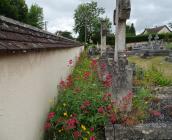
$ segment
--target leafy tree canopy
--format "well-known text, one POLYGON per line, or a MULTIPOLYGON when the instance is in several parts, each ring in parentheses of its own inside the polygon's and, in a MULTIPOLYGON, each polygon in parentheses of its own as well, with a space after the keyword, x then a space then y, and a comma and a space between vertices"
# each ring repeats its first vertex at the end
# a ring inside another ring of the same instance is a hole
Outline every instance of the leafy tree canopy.
POLYGON ((30 24, 31 25, 42 29, 44 25, 43 20, 43 9, 36 4, 33 4, 30 9, 28 15, 28 24, 30 24))
POLYGON ((126 25, 126 36, 136 36, 136 31, 133 23, 130 25, 126 25))
MULTIPOLYGON (((79 33, 78 40, 82 42, 87 41, 88 43, 90 39, 98 38, 98 35, 100 39, 100 25, 101 27, 100 20, 100 16, 104 14, 105 12, 104 8, 101 7, 101 8, 98 7, 97 2, 92 1, 91 3, 80 4, 75 11, 74 18, 75 22, 74 29, 75 33, 79 33)), ((109 21, 108 19, 107 21, 109 21)))
POLYGON ((67 31, 59 31, 55 34, 58 35, 71 39, 74 39, 71 32, 67 31))
POLYGON ((42 28, 43 26, 43 9, 36 4, 32 5, 30 9, 28 11, 28 7, 25 1, 26 0, 0 0, 0 15, 4 15, 5 16, 22 22, 35 26, 39 28, 42 28))

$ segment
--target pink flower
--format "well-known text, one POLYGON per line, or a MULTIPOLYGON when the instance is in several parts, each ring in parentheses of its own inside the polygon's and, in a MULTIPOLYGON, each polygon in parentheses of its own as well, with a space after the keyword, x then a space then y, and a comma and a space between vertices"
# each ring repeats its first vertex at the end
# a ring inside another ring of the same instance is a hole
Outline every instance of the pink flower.
POLYGON ((67 127, 66 128, 67 130, 71 129, 76 128, 76 124, 78 124, 78 120, 76 118, 72 118, 66 121, 67 127))
POLYGON ((91 73, 87 71, 87 72, 84 73, 83 77, 84 79, 88 79, 91 73))
POLYGON ((51 125, 48 121, 44 126, 45 130, 49 130, 47 129, 51 128, 51 125))
POLYGON ((90 130, 92 132, 94 132, 94 127, 91 127, 90 130))
POLYGON ((84 101, 83 105, 87 107, 91 105, 90 101, 86 100, 87 101, 84 101))
POLYGON ((71 58, 68 62, 70 66, 71 65, 72 65, 73 62, 71 58))
POLYGON ((101 69, 104 70, 106 69, 106 64, 104 63, 102 64, 101 65, 101 69))
POLYGON ((48 120, 52 119, 55 115, 55 112, 50 112, 48 115, 48 120))
POLYGON ((80 137, 81 137, 81 132, 77 131, 74 131, 73 134, 74 138, 77 139, 80 137))
POLYGON ((110 117, 110 122, 113 124, 115 124, 116 120, 116 115, 115 114, 111 114, 110 117))
POLYGON ((96 140, 95 137, 96 136, 92 136, 91 135, 90 140, 96 140))
POLYGON ((104 108, 103 107, 99 107, 98 110, 99 113, 103 113, 104 112, 104 108))
POLYGON ((106 108, 108 111, 112 110, 112 105, 109 104, 106 108))
POLYGON ((150 115, 151 114, 154 116, 159 117, 161 114, 161 112, 155 110, 151 110, 153 111, 150 111, 150 115))

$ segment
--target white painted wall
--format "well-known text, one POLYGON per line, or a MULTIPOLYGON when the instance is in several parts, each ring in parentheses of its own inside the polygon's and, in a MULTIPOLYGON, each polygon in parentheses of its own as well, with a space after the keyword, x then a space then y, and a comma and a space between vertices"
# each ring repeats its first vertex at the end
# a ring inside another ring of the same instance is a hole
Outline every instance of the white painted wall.
POLYGON ((67 76, 72 69, 67 66, 69 59, 76 60, 76 56, 78 56, 83 49, 83 47, 76 47, 78 48, 66 49, 60 49, 51 51, 30 53, 22 54, 17 54, 5 56, 0 56, 0 140, 41 140, 43 135, 44 122, 45 122, 50 106, 49 100, 53 99, 57 94, 57 85, 61 79, 67 76))
POLYGON ((170 33, 170 31, 165 27, 158 32, 159 34, 164 33, 170 33))

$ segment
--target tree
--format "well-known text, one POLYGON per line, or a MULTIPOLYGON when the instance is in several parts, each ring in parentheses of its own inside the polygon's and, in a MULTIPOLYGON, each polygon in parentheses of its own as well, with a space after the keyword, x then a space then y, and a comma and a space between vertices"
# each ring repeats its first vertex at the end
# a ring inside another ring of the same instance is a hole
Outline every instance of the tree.
POLYGON ((100 24, 99 17, 106 11, 102 8, 98 8, 97 4, 98 3, 93 1, 90 3, 80 4, 76 10, 75 11, 74 18, 75 22, 74 31, 79 34, 78 39, 79 41, 84 42, 84 41, 89 42, 90 39, 94 37, 92 36, 97 32, 99 31, 96 31, 101 29, 99 28, 98 30, 98 28, 100 24))
POLYGON ((28 17, 28 24, 32 25, 33 26, 37 27, 41 29, 43 29, 44 24, 43 21, 43 9, 36 4, 33 4, 29 10, 28 17))
POLYGON ((105 17, 107 18, 99 18, 98 22, 99 23, 95 24, 95 29, 93 33, 92 38, 91 38, 94 44, 98 43, 96 42, 100 43, 101 41, 101 21, 105 21, 107 30, 107 34, 110 34, 111 33, 111 29, 112 23, 111 23, 109 18, 105 17))
POLYGON ((171 29, 172 27, 172 23, 170 23, 168 24, 171 29))
POLYGON ((27 23, 28 9, 27 4, 26 6, 25 0, 10 0, 10 4, 12 9, 15 11, 17 11, 17 20, 19 20, 19 21, 27 23))
POLYGON ((68 31, 59 31, 55 34, 57 35, 57 34, 61 36, 65 37, 69 39, 73 39, 72 33, 68 31))
POLYGON ((29 11, 28 8, 28 7, 24 0, 0 0, 0 15, 2 15, 19 21, 35 26, 39 28, 43 28, 43 9, 36 4, 32 5, 29 11))
POLYGON ((136 36, 136 31, 133 23, 130 25, 126 25, 126 36, 136 36))

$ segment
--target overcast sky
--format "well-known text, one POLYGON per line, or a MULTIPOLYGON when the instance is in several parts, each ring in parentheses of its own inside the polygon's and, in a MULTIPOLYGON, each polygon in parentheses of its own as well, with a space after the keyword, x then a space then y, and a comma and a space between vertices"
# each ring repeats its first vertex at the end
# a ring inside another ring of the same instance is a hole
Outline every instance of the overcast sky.
MULTIPOLYGON (((172 23, 172 0, 131 0, 131 9, 132 7, 131 13, 131 17, 129 21, 127 22, 134 22, 137 32, 138 33, 142 32, 146 27, 152 27, 167 24, 171 21, 172 23)), ((58 30, 63 30, 61 31, 67 30, 72 32, 73 30, 74 22, 73 18, 74 12, 78 5, 82 3, 92 1, 90 0, 26 0, 26 2, 29 6, 34 3, 36 3, 44 9, 44 20, 49 22, 48 23, 48 31, 52 32, 53 33, 57 31, 58 30)), ((106 12, 107 13, 103 16, 106 16, 112 20, 113 16, 113 11, 115 8, 115 1, 117 0, 96 0, 98 3, 99 7, 104 7, 106 12)), ((115 28, 114 26, 111 28, 115 28)))

